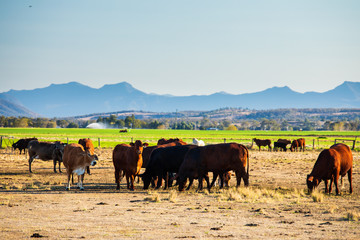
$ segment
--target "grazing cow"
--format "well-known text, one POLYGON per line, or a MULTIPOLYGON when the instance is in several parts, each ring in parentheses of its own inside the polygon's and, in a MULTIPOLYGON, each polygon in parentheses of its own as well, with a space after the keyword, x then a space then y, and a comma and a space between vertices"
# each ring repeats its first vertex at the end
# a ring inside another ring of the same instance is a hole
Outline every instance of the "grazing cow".
POLYGON ((203 140, 199 140, 195 138, 193 138, 193 144, 199 146, 205 146, 205 144, 203 140))
POLYGON ((162 145, 175 142, 176 143, 178 144, 176 145, 187 145, 187 143, 183 141, 181 140, 183 139, 175 138, 176 139, 171 138, 167 140, 163 138, 161 138, 160 140, 159 138, 157 145, 162 145))
MULTIPOLYGON (((87 138, 82 138, 84 139, 79 139, 78 144, 82 145, 86 152, 87 152, 91 155, 92 155, 96 154, 94 152, 94 147, 92 142, 91 139, 87 138)), ((90 167, 88 166, 87 165, 87 169, 86 169, 88 174, 91 175, 90 171, 90 167)))
POLYGON ((21 156, 22 149, 25 155, 25 149, 27 149, 28 145, 29 142, 33 140, 39 140, 36 138, 27 138, 23 139, 19 139, 16 143, 12 144, 13 150, 19 149, 20 153, 19 153, 21 156))
POLYGON ((247 187, 249 184, 249 160, 248 149, 243 145, 235 143, 223 143, 225 144, 206 145, 208 146, 194 148, 189 150, 179 170, 178 176, 179 188, 179 192, 184 189, 188 177, 189 179, 189 185, 187 189, 189 189, 195 177, 199 179, 199 185, 198 189, 202 189, 203 177, 207 181, 209 192, 216 179, 216 176, 221 175, 228 171, 232 170, 235 172, 237 181, 237 187, 240 187, 241 177, 247 187), (208 172, 213 172, 214 177, 212 183, 209 184, 208 172))
POLYGON ((286 149, 287 144, 283 142, 277 142, 279 141, 275 142, 274 143, 274 150, 277 149, 281 148, 279 149, 282 149, 285 153, 287 151, 287 147, 286 149))
POLYGON ((335 187, 336 191, 336 195, 340 194, 338 183, 339 176, 344 177, 347 173, 350 186, 350 193, 354 192, 353 191, 352 184, 352 168, 353 158, 352 153, 349 147, 344 144, 340 143, 332 146, 328 149, 323 150, 319 155, 311 173, 307 177, 307 184, 309 192, 312 192, 314 188, 318 186, 323 179, 325 183, 325 193, 331 193, 332 189, 332 183, 334 182, 335 187), (328 190, 328 180, 330 180, 330 185, 328 190))
POLYGON ((135 143, 130 145, 126 144, 120 144, 115 147, 113 151, 113 162, 115 170, 115 181, 117 185, 116 189, 119 191, 120 187, 121 175, 123 171, 126 176, 127 184, 127 188, 133 191, 134 189, 134 180, 135 176, 139 173, 143 163, 142 155, 143 149, 143 144, 140 140, 136 140, 135 143))
POLYGON ((67 172, 67 183, 66 190, 70 190, 70 176, 75 172, 78 176, 78 188, 80 188, 80 190, 84 190, 83 183, 85 172, 86 167, 96 165, 98 159, 96 155, 92 155, 87 151, 84 148, 81 144, 79 144, 73 143, 66 146, 65 146, 64 150, 63 163, 66 168, 67 172))
POLYGON ((31 174, 31 165, 34 159, 40 159, 44 161, 53 160, 54 166, 54 171, 56 174, 56 162, 60 163, 59 164, 59 172, 61 172, 61 166, 60 166, 62 161, 64 148, 64 144, 58 141, 54 143, 42 142, 40 142, 36 140, 31 140, 28 145, 29 163, 29 171, 31 174))
POLYGON ((300 138, 300 139, 293 140, 291 144, 290 150, 291 152, 296 151, 298 151, 298 148, 300 148, 299 152, 300 151, 302 150, 304 153, 305 147, 305 140, 304 138, 300 138))
POLYGON ((129 131, 127 129, 123 129, 118 132, 120 133, 127 133, 129 131))
POLYGON ((181 146, 175 146, 171 147, 159 148, 155 149, 151 154, 149 162, 145 171, 141 176, 143 180, 144 184, 144 189, 148 189, 150 183, 153 178, 157 177, 157 185, 156 189, 160 188, 162 183, 162 179, 165 178, 165 185, 164 190, 169 186, 168 182, 169 182, 169 173, 177 173, 184 159, 186 153, 191 149, 198 146, 192 145, 183 145, 181 146))
POLYGON ((271 149, 271 140, 268 139, 262 140, 254 138, 253 139, 253 140, 259 148, 259 151, 261 151, 261 146, 268 146, 268 150, 271 151, 272 147, 271 149))

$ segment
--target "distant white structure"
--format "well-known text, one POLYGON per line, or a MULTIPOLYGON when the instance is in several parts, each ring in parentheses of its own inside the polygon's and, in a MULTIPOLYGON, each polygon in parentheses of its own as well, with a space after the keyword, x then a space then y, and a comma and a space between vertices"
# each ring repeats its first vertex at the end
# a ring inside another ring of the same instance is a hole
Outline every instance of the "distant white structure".
POLYGON ((205 144, 203 140, 199 140, 195 138, 193 138, 193 144, 199 146, 205 146, 205 144))
POLYGON ((93 123, 89 124, 86 128, 95 129, 106 129, 106 126, 104 124, 100 123, 93 123))

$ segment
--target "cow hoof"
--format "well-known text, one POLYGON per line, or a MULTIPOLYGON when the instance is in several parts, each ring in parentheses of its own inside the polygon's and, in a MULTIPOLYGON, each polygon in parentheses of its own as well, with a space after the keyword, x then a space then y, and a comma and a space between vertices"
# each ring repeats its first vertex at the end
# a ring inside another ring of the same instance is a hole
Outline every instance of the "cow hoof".
POLYGON ((67 187, 66 186, 66 191, 69 191, 71 189, 67 187))
POLYGON ((135 190, 131 188, 130 191, 134 191, 135 190))
POLYGON ((80 187, 80 190, 83 191, 84 189, 84 187, 80 187))

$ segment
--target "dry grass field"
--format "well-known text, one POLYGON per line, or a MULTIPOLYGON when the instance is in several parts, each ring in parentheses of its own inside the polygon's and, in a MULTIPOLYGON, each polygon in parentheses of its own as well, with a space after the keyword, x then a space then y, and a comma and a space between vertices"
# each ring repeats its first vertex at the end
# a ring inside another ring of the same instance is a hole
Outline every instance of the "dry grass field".
MULTIPOLYGON (((176 188, 167 191, 143 190, 140 182, 133 193, 125 189, 125 178, 120 191, 115 191, 114 174, 111 157, 112 149, 97 150, 100 161, 92 170, 92 175, 86 175, 84 185, 86 191, 80 191, 74 188, 69 191, 65 191, 66 176, 64 167, 62 174, 53 172, 53 163, 35 160, 32 166, 33 174, 28 173, 27 156, 15 154, 10 150, 1 149, 0 157, 0 239, 28 239, 33 238, 56 239, 234 239, 360 239, 360 189, 359 160, 360 154, 354 152, 354 172, 353 176, 354 194, 348 195, 348 178, 344 178, 343 196, 323 195, 324 184, 322 182, 318 191, 311 195, 307 193, 305 181, 306 176, 311 170, 319 152, 311 151, 295 153, 285 152, 250 151, 250 188, 233 188, 222 190, 215 186, 210 193, 206 190, 196 193, 196 183, 192 191, 179 193, 176 188)), ((231 181, 231 185, 235 186, 235 176, 231 181)))

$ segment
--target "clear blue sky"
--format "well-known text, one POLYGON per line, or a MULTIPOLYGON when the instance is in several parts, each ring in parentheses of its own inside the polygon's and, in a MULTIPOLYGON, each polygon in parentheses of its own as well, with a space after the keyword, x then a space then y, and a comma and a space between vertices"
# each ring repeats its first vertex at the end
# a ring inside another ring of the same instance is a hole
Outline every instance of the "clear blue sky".
POLYGON ((244 1, 182 0, 175 1, 141 0, 136 1, 108 0, 104 1, 78 0, 74 1, 64 0, 44 1, 36 0, 0 0, 0 92, 45 87, 53 83, 64 83, 75 81, 97 88, 110 84, 126 81, 138 89, 147 93, 182 95, 209 94, 222 91, 234 94, 257 92, 274 86, 288 86, 295 91, 302 92, 313 91, 322 92, 332 89, 345 81, 360 82, 360 1, 333 0, 285 0, 281 1, 259 0, 244 1))

